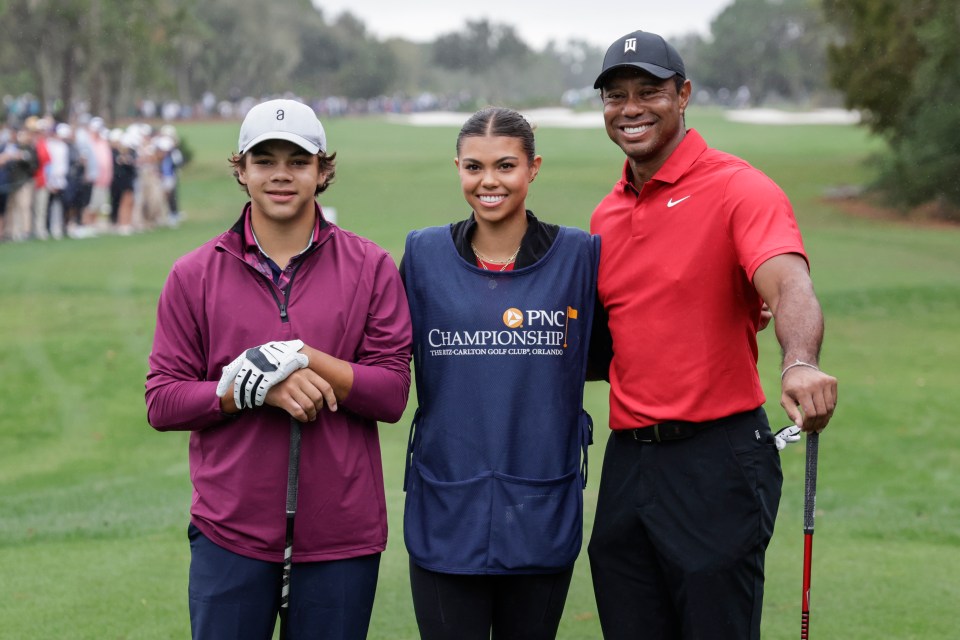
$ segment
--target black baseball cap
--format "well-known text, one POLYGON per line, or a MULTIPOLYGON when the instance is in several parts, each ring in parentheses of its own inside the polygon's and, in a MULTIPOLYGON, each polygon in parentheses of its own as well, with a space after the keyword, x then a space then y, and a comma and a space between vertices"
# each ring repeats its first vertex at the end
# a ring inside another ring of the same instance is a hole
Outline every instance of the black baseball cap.
POLYGON ((686 79, 684 64, 678 52, 659 35, 638 30, 623 36, 616 40, 608 49, 604 57, 602 71, 598 76, 594 85, 595 90, 601 88, 604 78, 613 70, 630 67, 640 69, 658 78, 666 79, 676 75, 686 79))

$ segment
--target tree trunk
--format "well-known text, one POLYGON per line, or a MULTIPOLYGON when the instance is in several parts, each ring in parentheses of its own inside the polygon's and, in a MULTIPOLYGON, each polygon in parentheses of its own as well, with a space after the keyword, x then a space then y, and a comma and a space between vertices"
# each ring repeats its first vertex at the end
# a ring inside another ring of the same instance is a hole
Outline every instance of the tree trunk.
POLYGON ((69 47, 63 51, 63 58, 61 66, 62 75, 60 79, 60 97, 65 113, 58 115, 62 120, 67 121, 70 115, 70 110, 73 100, 73 88, 74 74, 76 66, 76 60, 73 47, 69 47))

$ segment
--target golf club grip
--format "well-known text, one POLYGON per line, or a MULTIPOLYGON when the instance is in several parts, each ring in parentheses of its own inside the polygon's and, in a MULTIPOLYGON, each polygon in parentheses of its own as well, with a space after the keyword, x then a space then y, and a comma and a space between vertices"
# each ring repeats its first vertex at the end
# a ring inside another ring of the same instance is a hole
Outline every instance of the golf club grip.
POLYGON ((297 501, 301 442, 301 428, 299 422, 292 418, 290 419, 290 443, 286 501, 286 512, 288 517, 296 512, 297 501))
POLYGON ((802 615, 801 640, 808 640, 809 624, 809 613, 805 611, 802 615))
POLYGON ((812 533, 814 529, 814 521, 816 497, 819 433, 809 433, 807 437, 806 450, 805 491, 803 525, 805 533, 812 533))

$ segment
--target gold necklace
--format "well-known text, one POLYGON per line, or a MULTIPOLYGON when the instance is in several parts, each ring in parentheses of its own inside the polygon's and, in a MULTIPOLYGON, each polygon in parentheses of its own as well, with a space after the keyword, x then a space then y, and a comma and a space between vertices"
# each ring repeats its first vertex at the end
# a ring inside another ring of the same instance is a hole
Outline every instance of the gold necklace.
POLYGON ((473 252, 476 257, 480 262, 481 266, 484 270, 490 270, 486 265, 487 263, 496 265, 498 264, 503 265, 499 270, 500 272, 505 271, 510 264, 514 263, 520 250, 520 245, 511 257, 504 262, 495 260, 491 260, 485 257, 478 251, 473 242, 471 242, 470 245, 473 252))

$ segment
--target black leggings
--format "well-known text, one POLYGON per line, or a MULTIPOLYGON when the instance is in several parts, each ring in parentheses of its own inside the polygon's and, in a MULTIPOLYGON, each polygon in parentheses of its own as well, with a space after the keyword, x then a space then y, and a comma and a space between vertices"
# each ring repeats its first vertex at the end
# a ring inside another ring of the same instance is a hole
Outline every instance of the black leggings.
POLYGON ((520 575, 460 575, 439 573, 426 570, 410 561, 411 586, 416 617, 422 640, 498 640, 553 640, 556 635, 574 568, 559 573, 520 575))

